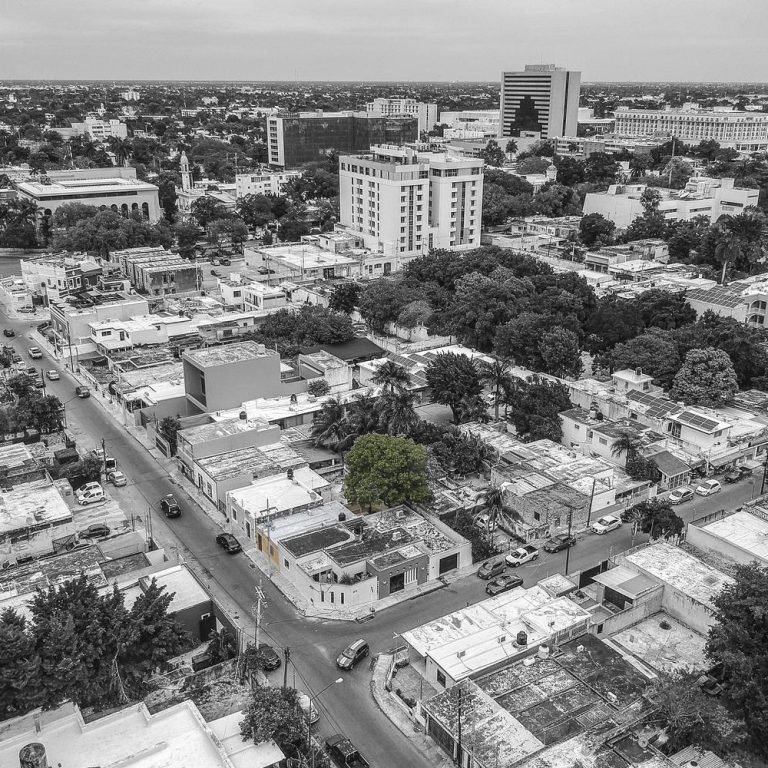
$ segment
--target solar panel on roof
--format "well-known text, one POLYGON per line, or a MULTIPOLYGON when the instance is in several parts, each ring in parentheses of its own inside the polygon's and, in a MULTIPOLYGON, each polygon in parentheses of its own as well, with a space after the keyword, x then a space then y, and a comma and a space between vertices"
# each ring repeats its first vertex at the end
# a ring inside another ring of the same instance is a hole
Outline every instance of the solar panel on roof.
POLYGON ((712 419, 687 411, 685 411, 677 416, 678 421, 680 421, 691 426, 705 430, 710 431, 714 430, 718 426, 718 422, 712 419))

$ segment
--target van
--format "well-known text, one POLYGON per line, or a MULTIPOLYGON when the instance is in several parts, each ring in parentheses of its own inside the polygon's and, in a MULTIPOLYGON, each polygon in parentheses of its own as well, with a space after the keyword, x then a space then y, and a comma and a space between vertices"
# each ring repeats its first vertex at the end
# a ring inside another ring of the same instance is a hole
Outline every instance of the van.
POLYGON ((107 454, 105 459, 105 453, 103 449, 93 449, 91 452, 92 457, 98 460, 102 466, 102 470, 105 469, 107 474, 117 469, 117 462, 115 458, 110 456, 107 454))

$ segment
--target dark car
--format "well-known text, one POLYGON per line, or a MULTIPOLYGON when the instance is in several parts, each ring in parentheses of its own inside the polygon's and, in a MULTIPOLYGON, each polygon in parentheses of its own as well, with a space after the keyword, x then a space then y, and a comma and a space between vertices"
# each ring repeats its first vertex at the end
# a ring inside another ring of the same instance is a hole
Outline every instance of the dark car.
POLYGON ((325 746, 328 753, 334 763, 341 768, 369 768, 369 762, 362 756, 349 739, 341 734, 336 734, 327 738, 325 742, 325 746))
POLYGON ((477 572, 477 576, 482 579, 491 579, 503 573, 506 569, 506 564, 503 558, 496 560, 489 560, 483 563, 479 568, 477 572))
POLYGON ((77 386, 75 389, 75 393, 77 397, 82 398, 89 398, 91 393, 90 394, 90 389, 86 386, 77 386))
POLYGON ((342 651, 336 659, 336 663, 339 668, 346 670, 351 670, 363 659, 368 656, 370 651, 368 643, 363 639, 358 639, 342 651))
POLYGON ((258 655, 261 660, 263 668, 269 671, 277 669, 281 666, 281 658, 272 646, 265 644, 260 644, 258 650, 258 655))
POLYGON ((162 498, 160 502, 160 510, 169 518, 181 517, 181 509, 175 497, 171 494, 168 494, 162 498))
POLYGON ((523 585, 523 578, 516 575, 503 575, 489 582, 486 587, 486 593, 492 596, 502 593, 523 585))
POLYGON ((739 467, 735 467, 724 474, 724 479, 726 483, 734 483, 752 474, 752 470, 744 466, 739 467))
POLYGON ((219 271, 215 270, 211 270, 211 276, 218 277, 222 276, 221 275, 221 273, 219 271))
POLYGON ((575 546, 576 542, 575 537, 564 534, 559 534, 551 537, 544 543, 543 548, 545 551, 553 553, 575 546))
POLYGON ((5 328, 3 331, 3 335, 10 338, 15 337, 15 332, 14 330, 9 328, 5 328))
POLYGON ((100 538, 109 536, 110 532, 110 528, 106 524, 100 523, 90 525, 87 529, 79 533, 79 538, 100 538))
POLYGON ((223 533, 216 536, 216 542, 229 553, 232 554, 237 553, 242 551, 242 547, 234 535, 230 533, 223 533))
POLYGON ((225 266, 230 266, 232 261, 228 258, 221 258, 220 261, 220 265, 225 266))

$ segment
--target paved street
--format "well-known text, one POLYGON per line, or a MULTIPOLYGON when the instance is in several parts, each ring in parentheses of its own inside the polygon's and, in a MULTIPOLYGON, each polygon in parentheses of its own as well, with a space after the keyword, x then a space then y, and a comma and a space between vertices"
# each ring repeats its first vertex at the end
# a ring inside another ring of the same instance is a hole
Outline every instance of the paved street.
MULTIPOLYGON (((78 446, 93 447, 104 438, 108 450, 130 481, 126 487, 107 491, 120 502, 127 516, 136 515, 143 526, 148 507, 152 506, 154 536, 161 544, 204 567, 213 595, 223 595, 240 610, 234 617, 244 619, 251 610, 259 574, 244 555, 229 556, 214 543, 218 527, 168 476, 147 451, 106 413, 94 397, 82 401, 74 395, 75 382, 61 364, 46 357, 35 364, 45 369, 57 368, 63 375, 59 382, 46 382, 48 390, 65 402, 68 426, 78 439, 78 446), (182 504, 183 517, 168 521, 156 512, 159 498, 173 492, 182 504)), ((265 576, 262 585, 268 602, 264 616, 265 641, 279 648, 290 646, 292 665, 287 678, 299 688, 319 690, 340 675, 334 664, 335 654, 350 641, 364 635, 371 645, 372 655, 397 645, 396 634, 485 597, 485 583, 473 575, 425 596, 391 608, 364 624, 303 618, 265 576)), ((372 698, 367 664, 344 676, 344 684, 330 688, 316 703, 323 716, 315 731, 323 735, 343 730, 375 766, 433 766, 415 742, 408 740, 379 711, 372 698)), ((570 553, 570 571, 579 570, 632 545, 630 526, 625 526, 604 536, 584 534, 570 553)), ((678 514, 689 520, 723 508, 737 507, 759 491, 750 479, 725 487, 722 493, 677 507, 678 514)), ((519 569, 527 587, 548 574, 564 571, 566 553, 543 554, 537 562, 519 569)), ((27 335, 38 320, 10 321, 2 314, 0 324, 17 330, 17 338, 10 340, 27 363, 27 349, 34 345, 27 335)), ((639 536, 634 543, 641 543, 647 537, 639 536)))

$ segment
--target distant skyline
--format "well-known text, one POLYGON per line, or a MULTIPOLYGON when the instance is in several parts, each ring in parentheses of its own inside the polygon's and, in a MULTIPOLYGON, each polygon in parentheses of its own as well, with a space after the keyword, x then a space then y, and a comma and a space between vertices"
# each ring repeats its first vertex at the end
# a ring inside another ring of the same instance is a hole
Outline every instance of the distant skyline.
POLYGON ((629 3, 624 0, 468 0, 291 0, 269 4, 258 0, 134 0, 129 5, 108 0, 29 0, 3 3, 0 69, 3 79, 112 80, 355 81, 498 81, 501 71, 520 68, 529 63, 551 63, 582 72, 583 81, 768 82, 765 52, 768 48, 768 4, 757 0, 647 0, 629 3))

